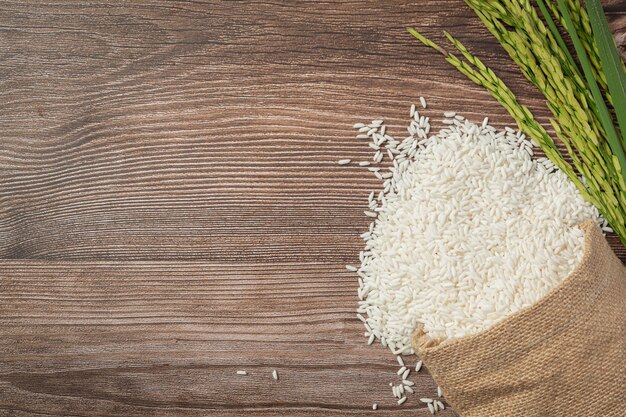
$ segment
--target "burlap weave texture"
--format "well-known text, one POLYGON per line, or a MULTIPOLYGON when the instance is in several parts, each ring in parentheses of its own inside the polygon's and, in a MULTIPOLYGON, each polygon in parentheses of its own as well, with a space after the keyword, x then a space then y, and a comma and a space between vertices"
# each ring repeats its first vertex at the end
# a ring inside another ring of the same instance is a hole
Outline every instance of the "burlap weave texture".
POLYGON ((480 334, 441 343, 430 339, 418 328, 413 339, 414 348, 444 392, 446 399, 462 417, 532 417, 536 416, 567 417, 626 417, 626 269, 612 251, 594 222, 584 222, 581 227, 585 233, 585 253, 582 261, 575 270, 563 283, 534 305, 511 316, 480 334))

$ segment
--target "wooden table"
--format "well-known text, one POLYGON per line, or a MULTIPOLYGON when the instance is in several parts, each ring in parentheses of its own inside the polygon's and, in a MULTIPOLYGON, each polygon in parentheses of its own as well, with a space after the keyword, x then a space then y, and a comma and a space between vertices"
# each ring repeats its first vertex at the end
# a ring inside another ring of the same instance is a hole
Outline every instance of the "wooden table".
MULTIPOLYGON (((425 96, 437 129, 442 110, 455 110, 478 122, 486 115, 499 127, 513 122, 491 97, 405 33, 404 27, 411 24, 439 41, 444 28, 452 32, 495 69, 545 123, 548 115, 541 100, 461 0, 413 1, 160 1, 0 1, 0 416, 53 415, 114 416, 364 415, 375 401, 384 415, 429 416, 417 397, 436 393, 436 386, 425 371, 413 377, 419 394, 398 408, 387 383, 397 380, 395 358, 381 346, 367 346, 355 314, 357 282, 343 265, 355 262, 362 243, 358 236, 369 223, 362 214, 368 193, 380 185, 365 169, 339 167, 335 161, 343 157, 361 160, 372 155, 364 142, 353 139, 352 123, 383 117, 391 133, 402 137, 410 104, 425 96), (275 368, 281 379, 271 379, 275 368)), ((626 24, 626 2, 605 2, 613 28, 620 37, 626 24)), ((626 259, 626 251, 610 238, 621 258, 626 259)), ((440 416, 456 415, 448 409, 440 416)))

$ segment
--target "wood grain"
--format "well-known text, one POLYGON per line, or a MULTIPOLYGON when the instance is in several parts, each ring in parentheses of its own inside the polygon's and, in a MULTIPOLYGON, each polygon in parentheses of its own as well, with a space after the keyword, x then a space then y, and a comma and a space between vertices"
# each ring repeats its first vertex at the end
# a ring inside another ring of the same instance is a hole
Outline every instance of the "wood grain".
MULTIPOLYGON (((408 38, 403 27, 410 25, 439 41, 447 29, 488 62, 545 124, 549 115, 539 94, 524 80, 503 51, 460 0, 424 1, 329 0, 325 1, 109 1, 40 0, 26 2, 0 1, 0 384, 0 415, 227 415, 362 415, 376 401, 387 415, 428 415, 413 397, 402 408, 394 405, 388 385, 398 368, 388 351, 364 345, 361 327, 354 317, 357 282, 342 267, 356 259, 367 220, 362 214, 368 193, 380 183, 364 169, 337 166, 336 161, 344 157, 360 160, 371 157, 370 147, 353 138, 352 123, 384 117, 391 133, 402 137, 410 104, 425 96, 436 129, 442 110, 455 110, 476 121, 487 115, 495 126, 512 125, 512 120, 489 95, 457 73, 437 55, 408 38), (240 367, 250 371, 248 378, 233 375, 240 367), (276 383, 269 375, 275 367, 282 375, 276 383)), ((619 43, 626 32, 626 1, 606 1, 608 16, 619 43)), ((425 373, 417 377, 418 393, 432 396, 434 384, 425 373)), ((617 255, 626 261, 626 250, 609 236, 617 255)))
MULTIPOLYGON (((0 327, 5 334, 0 340, 0 409, 59 415, 231 415, 253 410, 260 415, 361 415, 376 401, 383 412, 401 415, 430 415, 414 394, 403 407, 396 406, 388 382, 398 383, 396 358, 385 348, 366 345, 361 323, 355 319, 355 277, 342 266, 323 263, 221 264, 199 262, 75 261, 8 260, 0 263, 0 327), (236 376, 236 370, 248 370, 249 376, 236 376), (273 382, 271 374, 276 368, 280 379, 273 382)), ((418 392, 436 396, 436 385, 424 371, 412 376, 418 392)))
POLYGON ((455 109, 478 121, 488 114, 496 124, 512 123, 496 102, 426 48, 422 48, 405 34, 404 27, 413 24, 439 40, 443 27, 452 31, 494 66, 545 122, 547 114, 539 97, 517 73, 504 52, 459 1, 433 2, 331 2, 311 11, 306 2, 222 2, 138 3, 2 3, 0 19, 4 41, 0 74, 4 107, 0 108, 1 172, 0 257, 16 259, 178 259, 195 260, 306 261, 349 259, 354 255, 357 234, 367 223, 361 216, 365 195, 379 183, 363 169, 337 167, 338 158, 368 159, 370 148, 353 138, 352 123, 382 116, 389 124, 391 134, 403 135, 409 105, 422 95, 428 98, 433 119, 444 109, 455 109))

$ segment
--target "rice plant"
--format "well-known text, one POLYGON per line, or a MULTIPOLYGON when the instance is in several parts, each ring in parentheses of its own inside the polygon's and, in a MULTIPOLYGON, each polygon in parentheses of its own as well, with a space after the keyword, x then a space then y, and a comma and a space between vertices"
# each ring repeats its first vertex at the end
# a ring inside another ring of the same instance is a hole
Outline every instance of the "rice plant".
POLYGON ((528 0, 465 0, 466 4, 472 9, 512 58, 526 78, 542 92, 552 116, 550 122, 555 135, 565 146, 568 155, 563 154, 555 144, 555 140, 545 127, 540 124, 528 108, 520 104, 513 93, 493 71, 450 34, 444 33, 456 52, 450 52, 428 39, 412 28, 408 28, 409 33, 426 45, 442 53, 446 60, 471 80, 487 89, 513 117, 522 131, 538 143, 548 158, 570 178, 588 201, 595 205, 610 224, 623 243, 626 245, 626 75, 599 0, 586 0, 584 8, 578 0, 537 0, 535 4, 528 0), (566 30, 574 47, 575 56, 568 48, 559 31, 559 25, 566 30))

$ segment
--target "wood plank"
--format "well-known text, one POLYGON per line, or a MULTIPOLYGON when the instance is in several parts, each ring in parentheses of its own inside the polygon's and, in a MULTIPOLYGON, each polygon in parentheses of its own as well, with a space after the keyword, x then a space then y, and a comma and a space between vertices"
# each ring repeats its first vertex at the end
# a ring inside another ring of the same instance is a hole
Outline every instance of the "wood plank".
MULTIPOLYGON (((260 415, 362 415, 376 401, 384 414, 429 416, 415 394, 401 408, 396 405, 388 383, 398 381, 396 360, 387 348, 366 345, 361 323, 355 318, 357 280, 343 266, 323 263, 234 264, 146 262, 68 262, 9 260, 0 262, 0 409, 56 415, 236 415, 245 411, 260 415), (248 370, 249 376, 236 376, 236 370, 248 370), (272 369, 278 369, 279 381, 272 380, 272 369)), ((411 377, 420 396, 436 396, 436 386, 425 371, 411 377)), ((439 415, 454 416, 450 410, 439 415)))
POLYGON ((537 92, 524 81, 503 51, 459 0, 413 3, 400 1, 378 2, 353 0, 322 3, 313 11, 307 2, 132 2, 49 2, 3 3, 0 7, 0 26, 7 42, 2 43, 0 131, 0 257, 30 259, 168 259, 226 261, 343 261, 352 258, 359 243, 353 236, 367 224, 361 215, 368 192, 380 185, 365 169, 337 167, 336 160, 345 156, 359 161, 371 156, 366 144, 353 138, 352 123, 381 116, 388 122, 391 134, 403 136, 409 105, 423 95, 429 100, 429 114, 438 126, 439 113, 450 108, 478 121, 488 114, 495 125, 511 124, 511 120, 489 95, 465 79, 433 52, 420 46, 403 31, 410 24, 439 40, 443 28, 453 32, 500 73, 545 122, 548 115, 537 92))
MULTIPOLYGON (((410 104, 425 95, 436 128, 440 112, 451 109, 479 121, 487 114, 497 127, 513 122, 490 96, 407 36, 403 28, 409 24, 440 41, 442 29, 448 30, 486 60, 545 124, 548 116, 540 96, 521 76, 500 47, 459 0, 423 1, 332 0, 312 3, 305 1, 103 1, 36 0, 0 3, 0 235, 0 415, 168 416, 173 415, 363 415, 376 400, 383 414, 429 416, 413 397, 402 407, 395 406, 388 385, 398 368, 386 349, 365 346, 360 324, 354 317, 356 283, 342 265, 355 260, 367 220, 362 215, 368 193, 380 184, 364 170, 337 167, 336 160, 345 157, 360 160, 370 157, 368 146, 354 139, 350 126, 357 121, 384 117, 392 134, 402 136, 410 104), (248 378, 233 375, 241 366, 250 371, 248 378), (281 371, 280 382, 271 381, 272 368, 281 371)), ((618 41, 625 29, 626 1, 610 0, 607 9, 618 41)), ((419 393, 432 395, 435 385, 425 372, 416 378, 419 393)), ((626 251, 610 236, 612 246, 625 261, 626 251)))

